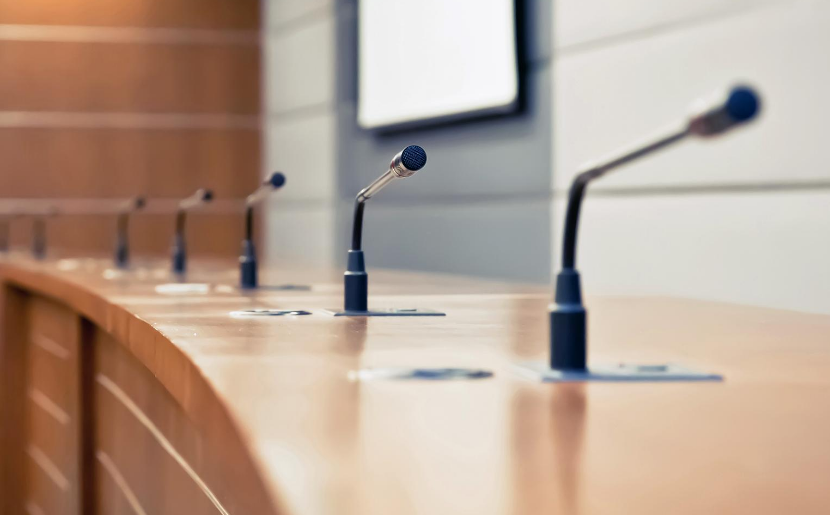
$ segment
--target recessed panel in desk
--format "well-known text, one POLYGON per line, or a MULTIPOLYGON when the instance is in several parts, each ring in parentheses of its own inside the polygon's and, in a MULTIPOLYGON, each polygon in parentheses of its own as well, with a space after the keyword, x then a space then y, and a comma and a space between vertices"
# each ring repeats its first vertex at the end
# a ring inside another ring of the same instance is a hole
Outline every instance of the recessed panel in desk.
POLYGON ((361 126, 369 129, 422 123, 436 119, 445 120, 476 114, 513 111, 517 104, 518 90, 516 39, 516 18, 513 0, 360 0, 359 5, 359 95, 358 118, 361 126))

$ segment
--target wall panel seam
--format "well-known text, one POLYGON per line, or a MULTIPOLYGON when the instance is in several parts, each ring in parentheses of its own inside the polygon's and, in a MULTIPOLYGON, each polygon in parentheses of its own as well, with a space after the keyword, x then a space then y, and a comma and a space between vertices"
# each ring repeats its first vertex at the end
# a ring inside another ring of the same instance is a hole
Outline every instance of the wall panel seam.
POLYGON ((178 45, 211 45, 260 46, 260 32, 243 30, 150 28, 130 27, 110 27, 14 24, 0 24, 0 41, 64 42, 119 43, 140 43, 178 45))
POLYGON ((634 29, 599 37, 592 40, 562 44, 558 44, 554 40, 554 59, 572 56, 622 45, 681 31, 697 28, 731 18, 749 16, 768 8, 777 7, 787 3, 793 4, 811 0, 768 0, 755 5, 724 9, 720 11, 657 24, 652 26, 634 29))

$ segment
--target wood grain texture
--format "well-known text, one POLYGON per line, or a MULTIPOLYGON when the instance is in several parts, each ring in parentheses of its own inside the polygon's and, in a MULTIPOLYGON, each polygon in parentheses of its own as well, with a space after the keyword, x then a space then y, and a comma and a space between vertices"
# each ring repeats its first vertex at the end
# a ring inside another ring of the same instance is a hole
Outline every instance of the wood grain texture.
MULTIPOLYGON (((447 312, 447 318, 334 318, 320 311, 341 304, 339 271, 286 266, 263 271, 263 283, 281 280, 313 285, 312 292, 238 292, 232 288, 237 276, 230 264, 207 262, 194 268, 188 279, 213 284, 208 293, 162 296, 154 287, 167 280, 165 267, 104 279, 106 263, 87 260, 75 270, 59 270, 55 262, 33 263, 22 258, 0 265, 0 279, 30 291, 55 297, 112 336, 102 348, 118 354, 119 386, 169 436, 189 443, 176 447, 183 456, 206 456, 223 450, 212 444, 222 434, 237 438, 242 450, 232 455, 260 472, 253 490, 275 498, 275 510, 290 513, 468 513, 472 514, 569 513, 823 513, 830 499, 826 486, 830 471, 830 405, 825 401, 830 391, 830 317, 711 303, 660 298, 589 298, 592 362, 676 362, 725 375, 724 383, 544 385, 531 382, 514 373, 517 361, 544 359, 547 350, 547 290, 436 276, 372 271, 371 305, 429 307, 447 312), (351 382, 349 372, 362 367, 473 367, 494 370, 493 379, 469 382, 351 382), (228 316, 229 311, 256 307, 311 309, 313 316, 240 319, 228 316), (167 401, 154 411, 152 388, 167 401), (190 435, 191 427, 200 435, 203 447, 190 435)), ((214 489, 222 481, 205 480, 214 489)))
POLYGON ((186 44, 152 44, 67 42, 4 41, 0 50, 0 111, 138 112, 157 113, 219 113, 259 115, 260 58, 258 45, 186 44))

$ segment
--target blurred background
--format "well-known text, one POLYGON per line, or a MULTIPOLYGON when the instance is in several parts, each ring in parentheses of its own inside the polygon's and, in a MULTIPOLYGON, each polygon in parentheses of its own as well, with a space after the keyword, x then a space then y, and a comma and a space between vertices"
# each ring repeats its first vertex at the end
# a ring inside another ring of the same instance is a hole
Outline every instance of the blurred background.
MULTIPOLYGON (((284 171, 288 184, 262 208, 261 249, 268 262, 299 261, 338 268, 345 261, 354 195, 385 170, 391 157, 408 143, 424 146, 430 158, 423 171, 372 200, 366 212, 365 247, 369 266, 460 274, 521 282, 548 283, 556 267, 565 194, 578 167, 683 119, 694 100, 742 82, 756 86, 765 98, 762 116, 752 127, 712 141, 694 141, 639 162, 592 185, 584 207, 578 260, 587 294, 668 295, 830 313, 830 178, 822 154, 830 106, 822 94, 830 77, 826 55, 830 42, 830 3, 820 0, 493 0, 480 0, 479 9, 508 5, 515 36, 517 99, 508 110, 395 127, 367 128, 357 121, 360 107, 361 31, 370 27, 368 12, 379 0, 103 0, 0 0, 0 184, 3 198, 122 198, 141 193, 151 198, 183 198, 199 187, 212 187, 220 199, 243 199, 270 170, 284 171)), ((110 252, 114 220, 99 216, 57 217, 49 223, 50 246, 65 254, 110 252)), ((241 214, 207 212, 192 217, 188 231, 192 254, 234 257, 243 232, 241 214)), ((135 216, 133 233, 135 254, 166 254, 173 226, 172 216, 135 216)), ((431 27, 397 16, 388 22, 389 42, 432 37, 431 27)), ((408 81, 433 58, 387 63, 391 83, 408 81)), ((478 16, 468 0, 442 1, 442 8, 473 20, 478 16)), ((28 221, 14 222, 12 236, 19 246, 28 242, 28 221)), ((460 39, 478 32, 464 24, 455 28, 460 39)), ((437 3, 408 1, 414 11, 437 3)))

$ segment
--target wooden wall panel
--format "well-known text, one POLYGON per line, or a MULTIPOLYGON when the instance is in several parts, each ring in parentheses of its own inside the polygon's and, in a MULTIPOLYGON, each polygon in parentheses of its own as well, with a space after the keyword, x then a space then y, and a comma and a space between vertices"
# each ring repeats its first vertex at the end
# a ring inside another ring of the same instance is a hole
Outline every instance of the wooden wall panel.
MULTIPOLYGON (((192 419, 154 376, 124 346, 102 331, 96 331, 90 342, 94 350, 94 410, 95 496, 95 513, 171 514, 185 513, 199 515, 258 513, 271 513, 270 500, 264 497, 256 471, 252 468, 245 449, 241 448, 238 434, 213 398, 199 405, 202 415, 211 416, 213 422, 206 426, 192 419)), ((186 373, 178 376, 181 381, 186 381, 186 373)))
MULTIPOLYGON (((111 199, 143 194, 149 198, 180 199, 202 186, 214 189, 216 199, 241 200, 258 185, 260 173, 260 85, 259 4, 256 0, 121 0, 0 0, 0 155, 4 156, 0 173, 0 198, 42 198, 111 199)), ((64 255, 111 252, 114 216, 59 216, 49 221, 49 247, 64 255)), ((189 253, 233 256, 239 252, 241 214, 224 212, 191 224, 189 253)), ((133 226, 135 255, 168 253, 173 215, 138 218, 133 226)), ((12 244, 29 245, 31 221, 14 221, 12 244)))
POLYGON ((25 391, 19 393, 26 397, 25 418, 26 437, 24 448, 26 457, 22 472, 25 481, 23 504, 31 512, 40 509, 44 514, 81 514, 81 401, 80 318, 65 307, 40 297, 32 297, 28 303, 27 317, 28 337, 28 370, 25 391))
POLYGON ((25 437, 25 428, 22 422, 25 418, 28 399, 24 394, 26 386, 27 336, 26 309, 28 297, 23 291, 5 284, 0 289, 0 377, 0 445, 0 514, 5 515, 18 514, 23 503, 23 491, 24 479, 21 472, 26 462, 26 456, 24 451, 25 437))
POLYGON ((259 47, 251 44, 175 44, 48 41, 4 41, 0 48, 0 111, 109 111, 114 112, 259 114, 259 47))

